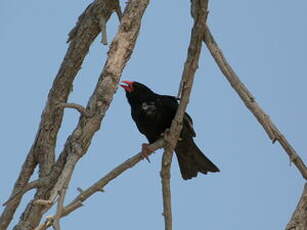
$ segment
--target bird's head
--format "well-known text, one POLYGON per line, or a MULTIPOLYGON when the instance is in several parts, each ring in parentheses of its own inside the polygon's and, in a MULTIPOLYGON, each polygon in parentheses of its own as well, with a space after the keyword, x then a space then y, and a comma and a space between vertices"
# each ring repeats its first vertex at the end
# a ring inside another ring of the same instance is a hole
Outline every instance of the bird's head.
POLYGON ((125 89, 126 95, 127 98, 130 104, 133 103, 141 103, 151 98, 151 97, 156 94, 150 89, 146 86, 138 82, 132 81, 121 81, 122 84, 120 84, 121 87, 125 89))

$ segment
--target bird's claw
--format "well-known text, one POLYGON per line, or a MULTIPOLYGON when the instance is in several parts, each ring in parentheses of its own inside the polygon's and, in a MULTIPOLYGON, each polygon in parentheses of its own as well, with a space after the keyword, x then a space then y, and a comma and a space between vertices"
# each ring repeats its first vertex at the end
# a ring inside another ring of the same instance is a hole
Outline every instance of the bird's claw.
POLYGON ((144 144, 146 143, 142 144, 142 150, 141 152, 144 159, 145 159, 150 163, 151 163, 149 158, 149 154, 153 152, 150 148, 149 145, 150 144, 144 144))
POLYGON ((168 128, 166 129, 165 130, 162 134, 161 132, 161 136, 164 137, 168 135, 170 131, 170 129, 168 128))

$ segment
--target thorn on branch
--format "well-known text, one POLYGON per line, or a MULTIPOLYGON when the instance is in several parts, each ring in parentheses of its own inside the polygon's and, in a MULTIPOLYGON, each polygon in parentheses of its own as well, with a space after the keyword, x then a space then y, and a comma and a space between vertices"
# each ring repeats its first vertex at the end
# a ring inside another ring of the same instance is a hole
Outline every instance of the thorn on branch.
POLYGON ((85 206, 84 203, 83 203, 80 201, 79 201, 75 204, 79 204, 77 205, 81 207, 85 206))
POLYGON ((295 163, 295 162, 298 158, 299 157, 295 155, 291 155, 289 158, 289 166, 292 166, 292 163, 296 164, 295 163))

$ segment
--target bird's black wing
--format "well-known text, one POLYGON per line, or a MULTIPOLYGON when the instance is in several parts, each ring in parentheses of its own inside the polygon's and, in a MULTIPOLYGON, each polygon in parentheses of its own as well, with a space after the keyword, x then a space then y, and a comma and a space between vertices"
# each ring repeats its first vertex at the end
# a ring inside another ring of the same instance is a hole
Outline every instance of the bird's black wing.
MULTIPOLYGON (((177 143, 175 150, 178 162, 183 179, 190 179, 197 176, 198 172, 206 174, 209 172, 215 172, 220 171, 202 152, 193 141, 193 137, 197 136, 193 128, 193 122, 191 117, 186 112, 183 118, 183 125, 180 137, 181 138, 177 143)), ((170 121, 169 119, 169 126, 176 113, 178 107, 178 103, 175 97, 167 96, 161 96, 156 104, 160 111, 168 111, 172 116, 170 121)))
POLYGON ((156 100, 156 104, 159 108, 169 112, 172 113, 176 113, 178 106, 177 98, 173 96, 165 95, 159 95, 156 100))
POLYGON ((192 136, 193 137, 197 136, 196 135, 196 131, 195 133, 193 126, 193 121, 189 114, 187 113, 185 113, 185 115, 183 119, 183 126, 186 127, 189 132, 192 136))
POLYGON ((131 112, 132 117, 136 124, 140 132, 146 136, 150 143, 151 143, 157 140, 165 130, 165 129, 169 127, 173 118, 175 115, 178 105, 175 97, 167 96, 163 96, 155 94, 132 109, 131 112))
MULTIPOLYGON (((177 98, 172 96, 164 95, 160 95, 160 96, 157 101, 157 106, 171 112, 173 117, 175 116, 178 106, 177 98)), ((186 112, 183 118, 183 127, 190 133, 193 138, 194 136, 195 138, 196 134, 193 128, 193 121, 189 114, 187 113, 186 112)))

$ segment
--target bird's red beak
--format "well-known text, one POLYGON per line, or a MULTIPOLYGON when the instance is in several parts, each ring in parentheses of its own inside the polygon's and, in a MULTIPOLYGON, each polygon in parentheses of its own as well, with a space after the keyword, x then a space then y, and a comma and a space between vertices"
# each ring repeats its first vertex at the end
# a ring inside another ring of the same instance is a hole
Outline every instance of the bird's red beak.
POLYGON ((133 91, 133 83, 135 82, 131 81, 121 81, 121 83, 125 83, 127 85, 121 84, 119 85, 126 90, 126 91, 130 93, 131 92, 133 91))

